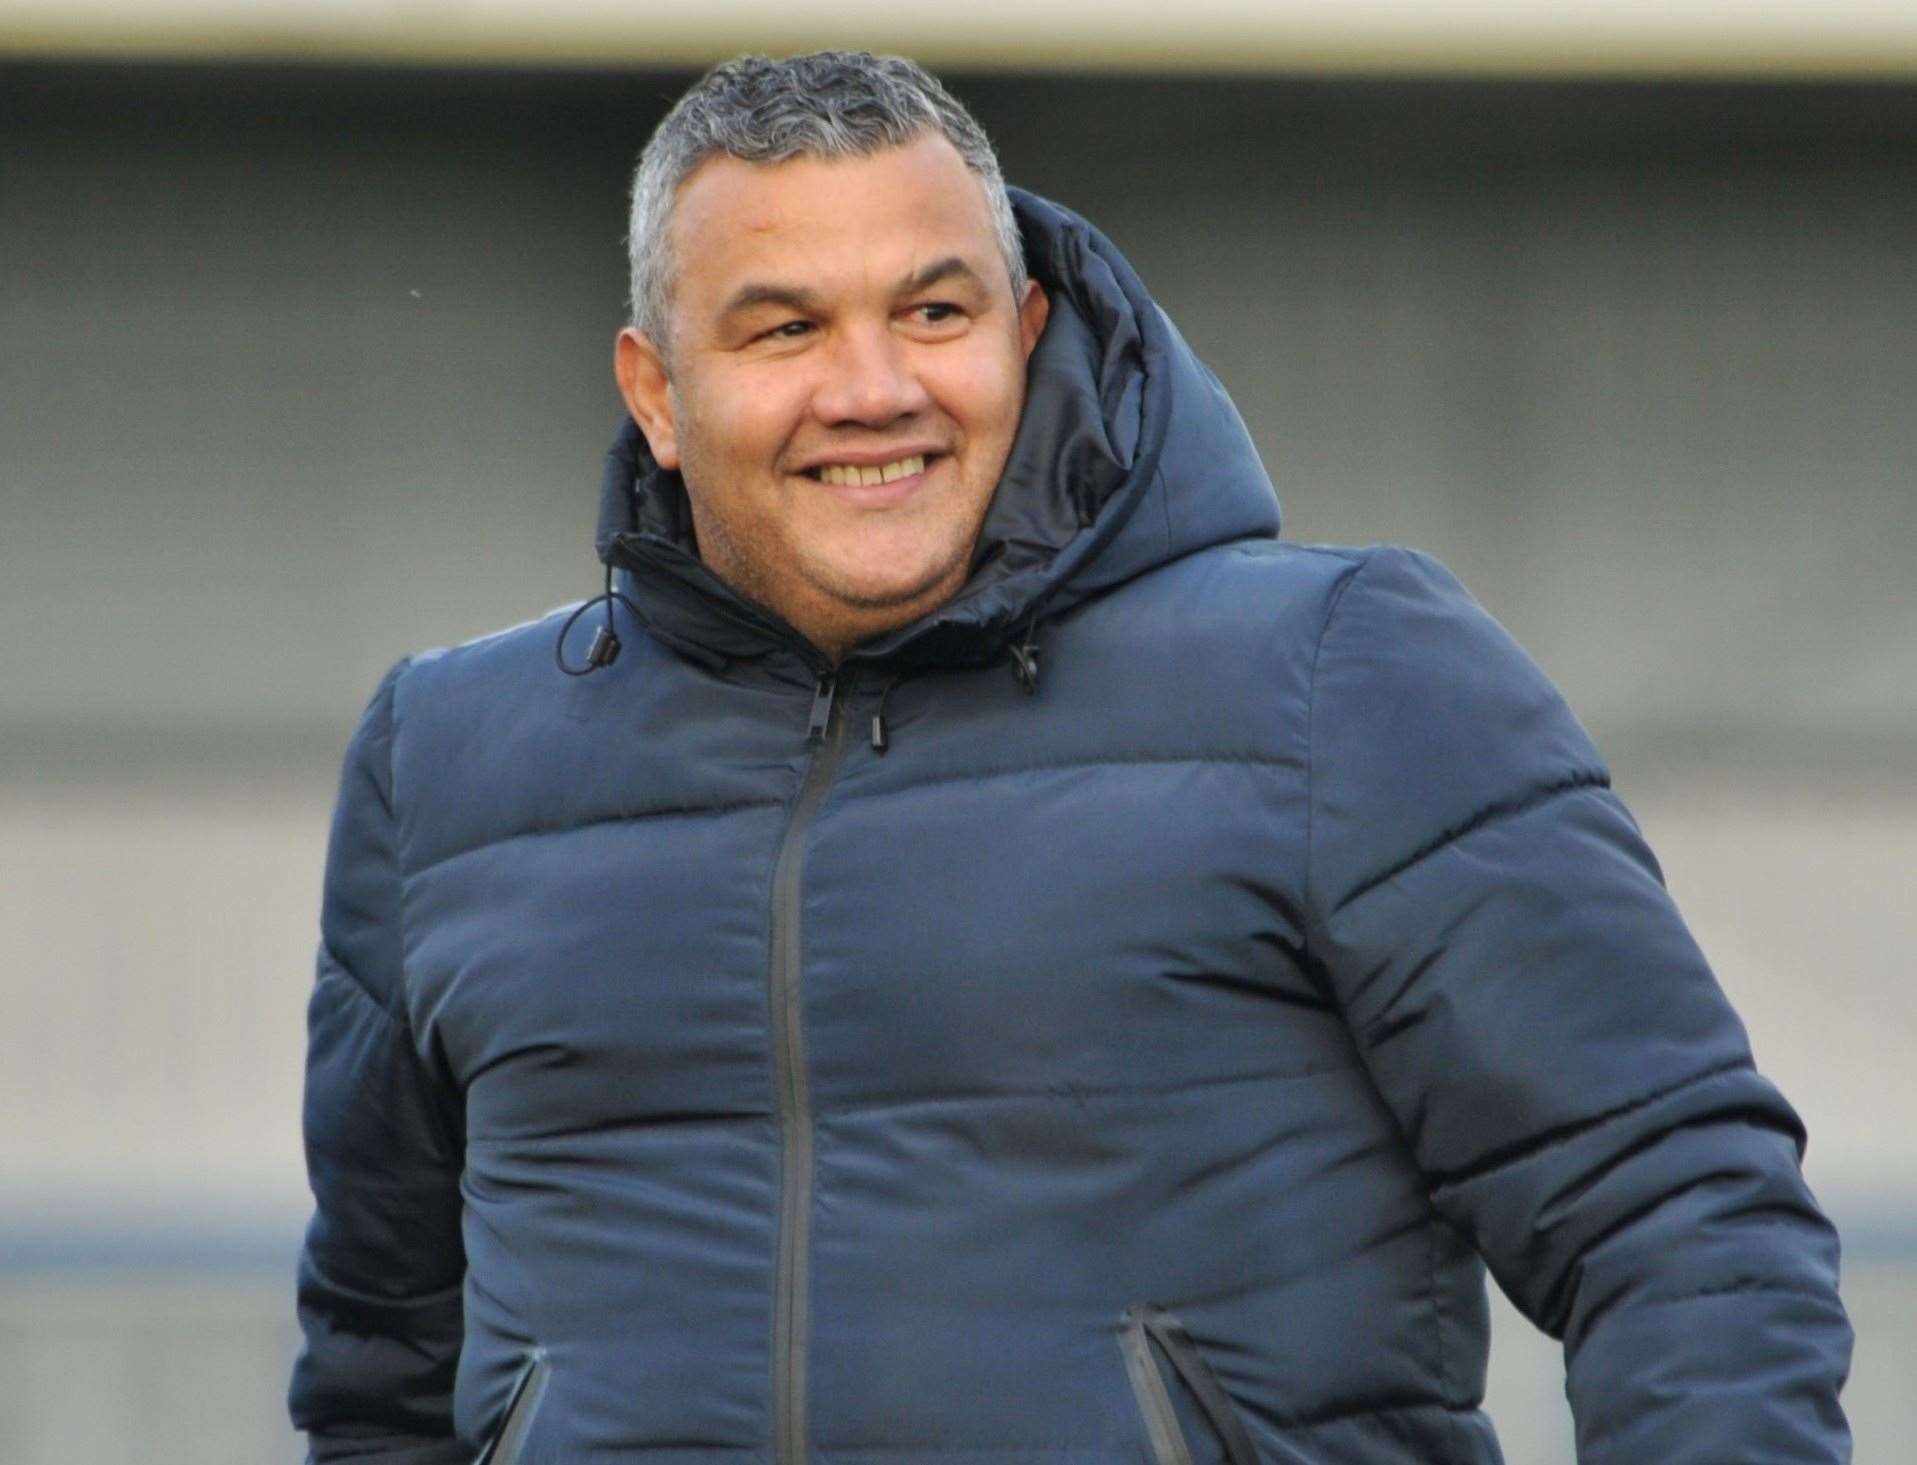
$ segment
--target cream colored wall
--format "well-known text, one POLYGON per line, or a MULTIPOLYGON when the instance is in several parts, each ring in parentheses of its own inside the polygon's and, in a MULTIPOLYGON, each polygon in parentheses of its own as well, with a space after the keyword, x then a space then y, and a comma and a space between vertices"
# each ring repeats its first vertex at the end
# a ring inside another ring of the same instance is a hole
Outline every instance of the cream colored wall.
POLYGON ((0 14, 0 55, 285 57, 470 63, 695 66, 744 50, 782 52, 832 43, 915 54, 930 63, 1027 69, 1128 67, 1263 72, 1278 68, 1485 74, 1898 75, 1917 70, 1917 12, 1882 0, 1634 0, 1542 6, 1523 0, 1346 0, 1334 7, 1303 0, 1188 0, 1174 8, 1149 0, 1101 0, 1093 18, 1068 0, 974 0, 968 5, 903 7, 890 0, 667 0, 473 0, 274 0, 12 0, 0 14))

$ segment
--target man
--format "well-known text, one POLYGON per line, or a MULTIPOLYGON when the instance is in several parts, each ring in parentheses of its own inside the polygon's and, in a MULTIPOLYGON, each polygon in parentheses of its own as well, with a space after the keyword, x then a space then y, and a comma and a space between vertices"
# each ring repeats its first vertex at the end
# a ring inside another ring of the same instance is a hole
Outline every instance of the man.
POLYGON ((291 1400, 317 1460, 547 1462, 1481 1462, 1500 1458, 1482 1402, 1487 1330, 1483 1266, 1564 1349, 1585 1462, 1839 1461, 1848 1449, 1837 1396, 1849 1355, 1832 1232, 1801 1182, 1799 1121, 1763 1078, 1589 741, 1539 672, 1439 566, 1406 551, 1307 550, 1279 543, 1276 501, 1233 408, 1108 241, 1064 209, 1006 190, 980 129, 932 79, 904 60, 830 54, 721 66, 684 97, 646 148, 633 189, 634 320, 615 356, 632 421, 611 451, 598 536, 610 593, 576 612, 401 664, 383 682, 353 740, 330 850, 305 1116, 316 1211, 300 1273, 304 1350, 291 1400))

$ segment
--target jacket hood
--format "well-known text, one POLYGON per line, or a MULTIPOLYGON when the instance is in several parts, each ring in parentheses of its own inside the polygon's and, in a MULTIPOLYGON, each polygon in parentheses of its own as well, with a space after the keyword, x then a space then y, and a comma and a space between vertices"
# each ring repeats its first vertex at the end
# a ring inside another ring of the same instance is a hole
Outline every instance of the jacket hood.
MULTIPOLYGON (((1276 536, 1281 525, 1277 497, 1234 406, 1112 244, 1083 218, 1034 195, 1011 189, 1030 271, 1050 295, 1050 319, 1029 360, 1027 397, 1004 473, 983 524, 969 580, 953 599, 918 620, 857 647, 847 660, 882 658, 901 666, 986 663, 1052 613, 1182 555, 1233 539, 1276 536)), ((656 464, 638 427, 627 419, 607 456, 597 540, 601 560, 623 574, 621 588, 650 634, 695 660, 714 665, 779 649, 804 649, 802 638, 774 614, 731 591, 698 560, 683 479, 656 464)))

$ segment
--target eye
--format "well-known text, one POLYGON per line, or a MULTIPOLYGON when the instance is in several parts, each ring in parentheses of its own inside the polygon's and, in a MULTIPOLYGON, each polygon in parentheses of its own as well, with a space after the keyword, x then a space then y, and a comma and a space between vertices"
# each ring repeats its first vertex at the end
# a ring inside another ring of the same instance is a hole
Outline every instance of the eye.
POLYGON ((792 319, 784 322, 761 333, 758 339, 777 340, 795 340, 801 338, 812 330, 812 323, 802 319, 792 319))
POLYGON ((948 302, 928 302, 915 307, 915 313, 927 324, 939 324, 957 317, 960 313, 960 308, 955 304, 948 302))

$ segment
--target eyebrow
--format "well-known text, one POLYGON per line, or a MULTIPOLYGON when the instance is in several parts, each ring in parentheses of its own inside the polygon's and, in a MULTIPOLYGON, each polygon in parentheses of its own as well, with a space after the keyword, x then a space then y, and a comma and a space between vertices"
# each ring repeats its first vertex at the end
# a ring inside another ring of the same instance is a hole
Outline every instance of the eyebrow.
POLYGON ((909 295, 956 277, 982 290, 986 285, 976 270, 960 256, 950 255, 935 261, 916 272, 905 281, 902 292, 909 295))
POLYGON ((721 320, 754 307, 765 305, 777 305, 799 311, 810 311, 816 307, 819 299, 814 292, 798 286, 755 282, 744 285, 731 296, 720 313, 721 320))
MULTIPOLYGON (((819 306, 817 293, 801 286, 770 282, 749 282, 734 292, 720 312, 720 318, 724 319, 759 306, 778 306, 809 313, 819 306)), ((898 294, 913 294, 948 280, 958 279, 982 290, 986 287, 977 271, 960 256, 950 255, 934 261, 901 281, 898 294)))

